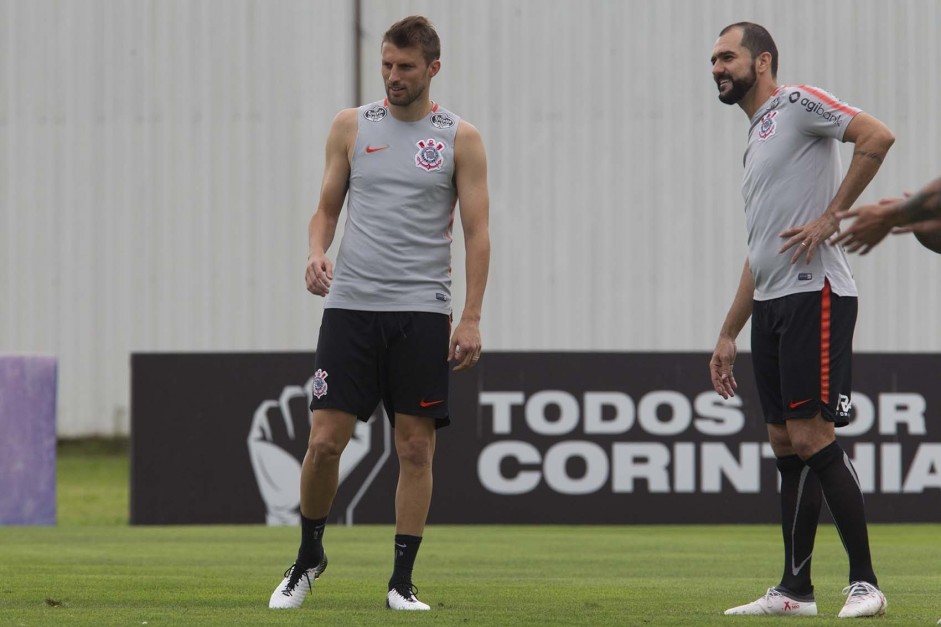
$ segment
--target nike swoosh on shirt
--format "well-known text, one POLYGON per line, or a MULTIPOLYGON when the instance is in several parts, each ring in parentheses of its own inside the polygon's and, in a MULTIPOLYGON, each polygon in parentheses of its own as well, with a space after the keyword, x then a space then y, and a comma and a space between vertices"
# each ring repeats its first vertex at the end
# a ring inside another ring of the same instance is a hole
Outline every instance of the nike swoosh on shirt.
POLYGON ((386 145, 374 147, 367 145, 365 149, 366 153, 372 153, 383 150, 389 148, 389 145, 386 145))
POLYGON ((443 400, 429 401, 421 400, 419 403, 420 407, 425 408, 433 406, 440 404, 444 402, 443 400))
POLYGON ((796 408, 809 402, 814 399, 810 398, 809 398, 804 400, 796 402, 792 401, 789 404, 789 408, 792 409, 796 408))

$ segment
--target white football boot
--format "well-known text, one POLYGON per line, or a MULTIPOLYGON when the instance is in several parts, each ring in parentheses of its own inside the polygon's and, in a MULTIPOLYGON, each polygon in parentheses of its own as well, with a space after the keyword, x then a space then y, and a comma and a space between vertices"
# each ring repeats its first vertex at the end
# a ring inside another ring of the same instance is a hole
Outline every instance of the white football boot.
POLYGON ((886 613, 887 601, 883 593, 878 588, 867 582, 860 581, 852 583, 842 590, 842 594, 847 595, 847 600, 838 615, 839 618, 851 618, 881 616, 886 613))
POLYGON ((394 610, 431 610, 430 606, 418 600, 415 594, 418 590, 412 584, 407 588, 398 587, 398 589, 394 588, 388 591, 386 603, 387 608, 394 610))
POLYGON ((753 602, 726 610, 724 615, 764 615, 787 616, 817 616, 817 607, 815 601, 802 601, 790 598, 774 588, 769 588, 764 596, 753 602))
POLYGON ((272 594, 269 603, 269 609, 295 609, 300 607, 312 588, 313 582, 319 578, 327 567, 327 558, 325 553, 319 564, 307 570, 300 570, 295 562, 284 574, 284 578, 272 594))

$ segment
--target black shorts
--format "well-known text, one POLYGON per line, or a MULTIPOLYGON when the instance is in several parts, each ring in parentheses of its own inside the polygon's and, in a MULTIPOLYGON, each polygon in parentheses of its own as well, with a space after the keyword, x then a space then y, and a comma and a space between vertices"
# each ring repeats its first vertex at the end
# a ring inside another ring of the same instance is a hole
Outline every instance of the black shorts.
POLYGON ((315 369, 311 410, 335 409, 354 414, 360 421, 367 421, 381 400, 393 427, 396 413, 433 418, 438 428, 449 425, 449 365, 447 360, 450 340, 450 315, 425 312, 375 312, 331 308, 324 311, 315 358, 315 369))
POLYGON ((833 295, 827 280, 822 291, 794 294, 766 301, 753 301, 751 345, 753 365, 760 402, 767 423, 782 424, 788 419, 813 417, 818 413, 839 427, 849 423, 852 370, 852 344, 858 305, 857 297, 833 295))

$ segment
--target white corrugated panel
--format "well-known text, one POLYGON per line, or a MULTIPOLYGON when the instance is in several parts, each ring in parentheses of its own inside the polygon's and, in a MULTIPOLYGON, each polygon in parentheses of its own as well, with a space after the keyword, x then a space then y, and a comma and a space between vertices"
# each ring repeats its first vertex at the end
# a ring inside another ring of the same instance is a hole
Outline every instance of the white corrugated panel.
POLYGON ((174 0, 74 1, 0 1, 3 42, 0 122, 3 166, 0 191, 3 256, 0 351, 53 353, 60 358, 59 434, 66 435, 128 431, 129 354, 134 351, 203 351, 312 349, 321 303, 305 296, 303 280, 307 221, 316 203, 323 163, 322 140, 336 109, 353 104, 353 15, 351 4, 321 1, 174 0))
MULTIPOLYGON (((317 201, 327 128, 336 110, 353 103, 352 1, 0 0, 0 295, 0 350, 52 352, 61 358, 60 434, 126 432, 129 352, 312 349, 322 305, 302 290, 307 220, 317 201)), ((747 123, 740 109, 719 104, 707 61, 722 26, 748 19, 767 25, 781 48, 780 82, 818 84, 889 123, 899 140, 863 201, 918 187, 941 173, 939 51, 936 35, 941 9, 937 0, 717 1, 480 0, 475 2, 362 0, 362 93, 365 100, 382 98, 378 44, 387 26, 407 14, 424 13, 437 25, 443 41, 443 67, 431 95, 479 127, 488 150, 492 205, 493 262, 482 327, 486 347, 505 350, 710 350, 736 287, 746 249, 739 181, 747 123)), ((866 258, 853 258, 861 293, 858 350, 941 351, 941 327, 933 323, 941 302, 941 260, 906 237, 894 237, 866 258)), ((455 239, 455 306, 463 304, 462 243, 458 227, 455 239)))

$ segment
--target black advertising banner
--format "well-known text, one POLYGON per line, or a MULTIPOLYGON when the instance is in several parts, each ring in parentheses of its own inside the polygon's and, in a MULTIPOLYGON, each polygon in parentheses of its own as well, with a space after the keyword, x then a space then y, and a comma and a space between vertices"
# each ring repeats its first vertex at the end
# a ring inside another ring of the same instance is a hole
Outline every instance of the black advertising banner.
MULTIPOLYGON (((439 432, 435 465, 435 487, 429 523, 544 523, 548 524, 697 523, 778 523, 777 473, 754 390, 748 354, 739 355, 736 365, 738 396, 725 401, 710 388, 706 353, 487 353, 473 370, 452 375, 451 426, 439 432)), ((132 356, 132 439, 131 522, 135 524, 297 523, 300 469, 309 430, 307 406, 313 392, 313 353, 274 354, 137 354, 132 356)), ((841 443, 855 465, 871 522, 936 522, 941 520, 941 392, 937 383, 941 356, 917 354, 861 354, 854 357, 853 423, 837 431, 841 443)), ((342 523, 391 523, 398 468, 388 422, 379 408, 369 423, 360 423, 341 460, 340 486, 330 520, 342 523)))
MULTIPOLYGON (((308 407, 313 381, 313 353, 251 353, 247 354, 133 354, 131 360, 131 524, 186 524, 239 523, 298 524, 300 467, 306 448, 310 425, 308 407)), ((352 521, 352 514, 364 500, 358 522, 387 522, 396 484, 397 462, 392 450, 392 430, 381 414, 358 426, 341 460, 340 486, 331 518, 343 522, 352 521)))

